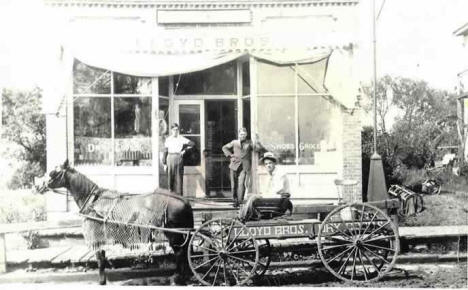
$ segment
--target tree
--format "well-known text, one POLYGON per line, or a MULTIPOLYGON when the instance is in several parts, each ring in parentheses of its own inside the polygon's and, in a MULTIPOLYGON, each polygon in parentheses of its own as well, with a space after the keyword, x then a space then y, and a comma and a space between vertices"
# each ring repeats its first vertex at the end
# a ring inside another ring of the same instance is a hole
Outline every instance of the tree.
POLYGON ((3 100, 2 114, 3 118, 2 123, 2 138, 19 146, 21 150, 11 152, 11 156, 8 157, 16 160, 19 166, 9 183, 9 188, 28 187, 32 185, 33 177, 44 174, 46 167, 46 145, 45 116, 41 113, 42 92, 38 87, 30 91, 21 91, 3 90, 2 95, 3 100))

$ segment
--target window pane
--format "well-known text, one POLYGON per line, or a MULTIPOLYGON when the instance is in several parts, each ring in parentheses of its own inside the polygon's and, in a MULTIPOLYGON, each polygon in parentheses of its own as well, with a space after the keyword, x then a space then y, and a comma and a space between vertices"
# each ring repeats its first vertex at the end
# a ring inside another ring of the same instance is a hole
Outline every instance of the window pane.
POLYGON ((271 96, 267 97, 258 97, 258 119, 263 121, 258 124, 258 132, 260 140, 266 149, 274 153, 279 159, 279 164, 295 164, 295 136, 294 97, 276 96, 271 96))
POLYGON ((325 93, 324 82, 326 69, 327 59, 310 64, 303 64, 298 67, 298 90, 299 94, 310 93, 325 93))
POLYGON ((288 65, 284 66, 280 66, 260 61, 259 60, 257 68, 258 74, 257 72, 258 93, 262 95, 273 94, 295 94, 295 81, 294 77, 295 73, 293 69, 288 65))
POLYGON ((246 62, 242 63, 242 95, 247 96, 245 95, 250 95, 250 77, 249 62, 246 62))
POLYGON ((117 166, 151 166, 152 155, 151 138, 151 98, 146 97, 140 98, 115 98, 114 102, 115 136, 115 161, 117 166))
POLYGON ((162 96, 168 96, 169 94, 169 77, 160 77, 158 78, 159 86, 159 95, 162 96))
POLYGON ((236 63, 235 61, 210 68, 206 70, 182 75, 178 76, 174 76, 174 89, 176 95, 199 94, 210 94, 214 95, 219 94, 237 94, 237 84, 236 63))
POLYGON ((111 76, 110 72, 105 70, 92 67, 85 64, 77 60, 75 60, 73 67, 73 90, 75 94, 110 94, 110 84, 111 76))
POLYGON ((92 165, 102 164, 111 165, 112 142, 111 137, 111 99, 104 97, 83 98, 77 98, 74 102, 74 154, 75 164, 92 165))
POLYGON ((337 140, 336 128, 333 128, 333 121, 337 121, 334 115, 334 106, 330 102, 319 96, 300 96, 299 101, 299 164, 309 164, 332 163, 337 156, 336 152, 337 140))
POLYGON ((180 134, 200 134, 200 105, 179 105, 179 110, 180 134))
POLYGON ((114 92, 117 94, 132 94, 151 95, 151 78, 145 78, 127 75, 116 73, 114 73, 114 92))

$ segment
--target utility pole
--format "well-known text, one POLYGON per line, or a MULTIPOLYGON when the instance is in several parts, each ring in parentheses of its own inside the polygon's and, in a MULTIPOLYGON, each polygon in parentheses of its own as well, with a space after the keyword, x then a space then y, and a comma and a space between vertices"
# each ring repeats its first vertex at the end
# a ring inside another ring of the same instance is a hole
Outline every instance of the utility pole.
POLYGON ((377 83, 377 47, 376 26, 375 3, 376 0, 372 0, 372 10, 373 40, 373 100, 374 104, 373 109, 374 118, 373 119, 374 123, 373 127, 374 142, 373 146, 374 152, 371 158, 367 194, 367 201, 375 201, 384 200, 388 198, 386 183, 385 178, 381 156, 377 152, 377 83))

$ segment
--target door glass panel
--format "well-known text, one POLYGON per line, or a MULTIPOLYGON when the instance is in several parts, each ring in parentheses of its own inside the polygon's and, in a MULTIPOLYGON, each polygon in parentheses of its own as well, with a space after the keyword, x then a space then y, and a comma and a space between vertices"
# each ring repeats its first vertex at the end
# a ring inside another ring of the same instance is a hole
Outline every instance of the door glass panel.
POLYGON ((222 151, 222 146, 237 138, 237 112, 236 108, 237 102, 233 100, 211 100, 205 102, 206 122, 206 143, 206 160, 206 186, 208 195, 212 197, 226 197, 230 195, 229 159, 225 157, 222 151))
POLYGON ((179 105, 179 110, 180 134, 200 134, 200 105, 179 105))
POLYGON ((191 140, 195 143, 195 148, 193 148, 184 155, 184 164, 188 166, 200 166, 201 147, 200 138, 201 138, 200 119, 200 105, 194 104, 180 104, 179 107, 179 122, 180 134, 185 137, 191 140))
POLYGON ((164 146, 165 142, 169 129, 169 99, 160 97, 159 100, 158 123, 159 123, 159 145, 160 143, 159 150, 159 183, 160 187, 165 188, 167 187, 167 175, 163 167, 162 159, 164 155, 164 150, 165 150, 164 146))

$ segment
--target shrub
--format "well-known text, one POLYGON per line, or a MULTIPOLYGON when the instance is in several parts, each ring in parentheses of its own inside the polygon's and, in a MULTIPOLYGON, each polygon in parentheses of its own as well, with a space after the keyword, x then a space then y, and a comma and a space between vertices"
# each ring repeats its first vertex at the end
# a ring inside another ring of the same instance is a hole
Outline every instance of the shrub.
POLYGON ((0 192, 0 197, 2 201, 0 208, 0 223, 17 223, 38 221, 42 221, 46 220, 46 208, 45 197, 41 195, 33 195, 30 190, 5 190, 0 192))

